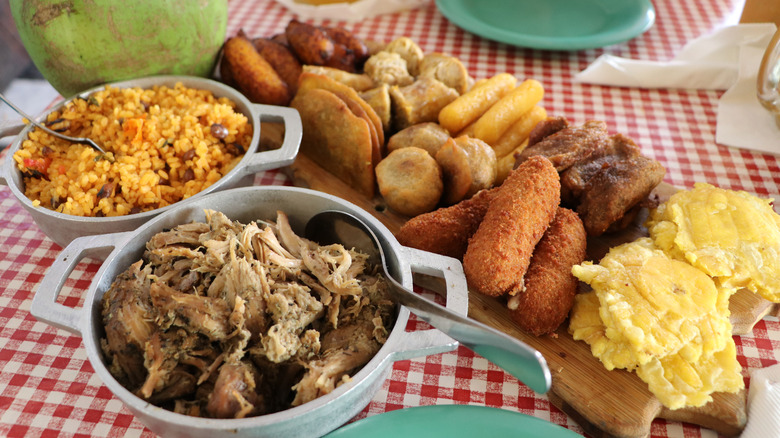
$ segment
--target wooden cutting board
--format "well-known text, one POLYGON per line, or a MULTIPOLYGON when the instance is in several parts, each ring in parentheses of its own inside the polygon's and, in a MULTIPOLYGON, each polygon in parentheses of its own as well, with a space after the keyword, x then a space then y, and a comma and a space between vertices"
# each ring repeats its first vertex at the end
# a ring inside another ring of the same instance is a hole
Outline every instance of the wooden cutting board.
MULTIPOLYGON (((519 330, 511 319, 506 308, 496 299, 472 291, 469 295, 469 316, 518 338, 542 353, 548 363, 552 376, 552 386, 548 396, 551 402, 574 419, 591 435, 597 437, 649 437, 652 420, 659 418, 692 423, 712 429, 726 436, 737 436, 746 424, 746 390, 736 394, 717 393, 713 395, 713 401, 701 408, 691 408, 672 411, 665 408, 649 391, 646 384, 633 373, 622 370, 607 371, 597 358, 593 357, 586 342, 573 340, 563 325, 554 336, 535 337, 519 330)), ((349 201, 371 213, 394 233, 408 218, 390 211, 379 196, 369 200, 303 155, 299 155, 294 164, 284 169, 295 185, 329 193, 349 201)), ((735 335, 748 333, 762 317, 779 309, 776 305, 749 292, 740 291, 731 298, 730 307, 735 335)), ((588 260, 598 260, 613 246, 647 235, 646 230, 641 226, 646 214, 630 228, 620 233, 606 237, 592 238, 588 240, 588 260)), ((430 277, 416 276, 415 283, 436 292, 443 292, 442 281, 430 277)), ((663 202, 677 189, 663 182, 655 191, 663 202)), ((273 135, 263 125, 264 134, 273 135)))

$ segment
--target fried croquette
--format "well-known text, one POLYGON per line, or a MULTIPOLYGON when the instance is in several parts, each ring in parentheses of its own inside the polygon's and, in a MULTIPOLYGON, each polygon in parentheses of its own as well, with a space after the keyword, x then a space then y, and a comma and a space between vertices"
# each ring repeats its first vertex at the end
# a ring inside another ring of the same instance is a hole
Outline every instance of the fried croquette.
POLYGON ((438 203, 443 193, 442 171, 436 161, 426 150, 416 147, 409 147, 394 150, 378 164, 375 169, 377 182, 379 190, 388 206, 397 212, 409 216, 413 216, 432 211, 438 203))
POLYGON ((477 230, 486 212, 491 201, 498 191, 498 187, 480 191, 472 197, 449 207, 443 208, 414 217, 401 226, 396 236, 397 240, 403 245, 455 258, 462 260, 467 248, 469 239, 477 230))
POLYGON ((476 232, 470 240, 463 261, 464 269, 470 289, 489 296, 501 296, 521 285, 534 249, 554 217, 560 202, 560 181, 558 173, 548 158, 540 156, 532 156, 511 172, 500 188, 490 204, 483 220, 476 232))
POLYGON ((582 263, 586 254, 587 236, 582 222, 577 214, 571 210, 559 207, 553 221, 534 250, 521 290, 508 301, 511 316, 521 329, 536 336, 541 336, 555 331, 566 319, 573 305, 578 286, 578 280, 571 272, 572 266, 582 263))

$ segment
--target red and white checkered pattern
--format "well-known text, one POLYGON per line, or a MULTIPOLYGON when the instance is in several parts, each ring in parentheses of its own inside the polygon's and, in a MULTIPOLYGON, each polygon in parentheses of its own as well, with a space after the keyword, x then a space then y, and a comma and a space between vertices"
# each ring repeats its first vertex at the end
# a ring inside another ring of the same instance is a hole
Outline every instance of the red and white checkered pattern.
MULTIPOLYGON (((667 168, 666 183, 688 188, 698 181, 706 181, 725 188, 744 190, 765 197, 778 197, 780 186, 778 156, 730 148, 715 144, 716 107, 721 92, 696 90, 646 90, 574 84, 571 78, 604 52, 637 59, 668 60, 688 41, 720 26, 737 22, 743 0, 654 0, 658 19, 651 29, 634 40, 602 49, 573 52, 547 52, 513 47, 483 39, 453 26, 437 11, 433 2, 416 10, 371 18, 354 24, 332 21, 317 23, 346 27, 362 38, 386 41, 405 35, 415 40, 425 52, 439 51, 458 56, 476 79, 510 71, 519 78, 531 77, 542 81, 546 91, 543 104, 550 114, 566 116, 576 124, 593 118, 606 121, 611 131, 629 135, 642 147, 643 153, 659 160, 667 168)), ((33 293, 61 248, 46 238, 6 188, 0 188, 0 436, 83 436, 116 437, 153 435, 100 383, 87 360, 80 338, 37 321, 28 313, 33 293)), ((533 415, 582 433, 582 429, 547 400, 462 346, 455 352, 395 363, 391 375, 358 418, 406 407, 436 404, 476 404, 509 409, 533 415)), ((281 32, 293 15, 273 1, 231 0, 228 35, 243 29, 251 36, 268 36, 281 32)), ((746 378, 751 370, 780 362, 780 321, 770 316, 759 323, 751 334, 736 338, 737 354, 746 378)), ((99 265, 88 260, 79 264, 66 284, 61 303, 78 307, 99 265)), ((656 420, 650 433, 654 437, 717 437, 715 432, 690 425, 656 420)), ((291 184, 281 172, 271 171, 257 176, 256 185, 291 184)), ((408 325, 413 329, 426 325, 416 320, 408 325)))

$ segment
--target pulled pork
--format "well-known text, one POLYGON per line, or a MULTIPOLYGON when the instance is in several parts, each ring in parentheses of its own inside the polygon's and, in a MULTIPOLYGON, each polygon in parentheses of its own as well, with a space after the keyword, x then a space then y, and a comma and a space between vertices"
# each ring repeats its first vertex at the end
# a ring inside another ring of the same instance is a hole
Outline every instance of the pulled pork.
POLYGON ((394 316, 394 305, 388 297, 386 283, 375 267, 366 265, 367 256, 339 245, 320 246, 293 233, 286 215, 278 211, 276 223, 251 223, 245 226, 216 211, 206 210, 206 223, 184 224, 151 237, 143 257, 118 276, 102 299, 105 334, 101 344, 110 373, 133 393, 154 404, 183 414, 215 418, 238 418, 267 414, 296 406, 333 391, 373 357, 385 341, 394 316))

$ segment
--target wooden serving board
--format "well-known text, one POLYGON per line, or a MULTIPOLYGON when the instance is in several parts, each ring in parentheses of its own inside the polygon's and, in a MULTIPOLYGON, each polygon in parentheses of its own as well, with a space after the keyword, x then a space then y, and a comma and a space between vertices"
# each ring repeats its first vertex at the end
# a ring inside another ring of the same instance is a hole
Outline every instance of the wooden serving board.
MULTIPOLYGON (((658 418, 693 423, 716 431, 727 436, 737 436, 746 424, 746 390, 736 394, 713 393, 713 401, 701 408, 690 408, 671 411, 665 408, 635 373, 619 370, 608 371, 590 352, 590 348, 585 342, 575 341, 567 331, 566 323, 552 336, 537 337, 527 334, 516 327, 503 304, 497 299, 471 292, 469 296, 469 316, 518 338, 542 353, 548 363, 552 376, 552 386, 548 396, 551 402, 574 419, 590 434, 597 437, 649 437, 652 420, 658 418)), ((354 203, 374 215, 394 233, 408 218, 390 211, 380 197, 369 199, 363 196, 303 155, 299 155, 295 163, 284 169, 295 185, 329 193, 354 203)), ((741 290, 731 298, 730 306, 734 335, 749 333, 755 324, 766 315, 778 311, 778 306, 749 292, 741 290)), ((606 237, 592 238, 588 240, 588 260, 598 260, 613 246, 648 235, 642 224, 645 218, 640 216, 632 227, 620 233, 606 237)), ((436 292, 443 292, 443 281, 431 277, 415 276, 416 284, 436 292)), ((662 202, 677 190, 673 186, 663 183, 655 190, 662 202)))

